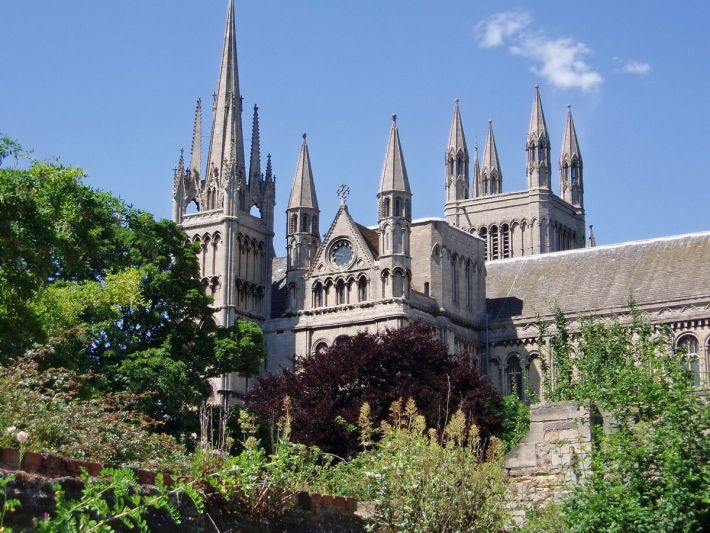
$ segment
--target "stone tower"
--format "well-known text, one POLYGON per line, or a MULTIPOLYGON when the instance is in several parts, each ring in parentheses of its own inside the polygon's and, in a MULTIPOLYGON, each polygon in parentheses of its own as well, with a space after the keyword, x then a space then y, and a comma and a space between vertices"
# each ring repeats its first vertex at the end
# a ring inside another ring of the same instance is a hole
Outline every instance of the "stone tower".
POLYGON ((551 185, 550 141, 546 124, 539 90, 539 86, 536 86, 526 144, 527 164, 527 180, 529 189, 542 188, 550 189, 551 185))
POLYGON ((469 157, 459 107, 459 102, 456 98, 450 132, 449 141, 445 156, 445 177, 446 199, 447 203, 454 201, 465 199, 469 197, 469 157))
POLYGON ((483 158, 483 164, 480 172, 479 179, 480 183, 478 188, 480 196, 484 196, 498 194, 502 193, 502 180, 503 178, 492 126, 492 121, 489 121, 487 136, 483 158))
POLYGON ((304 308, 303 296, 306 292, 303 283, 304 277, 311 265, 320 244, 319 220, 320 214, 306 137, 304 132, 298 161, 286 212, 287 216, 286 241, 287 247, 287 279, 289 299, 288 304, 288 310, 293 311, 304 308))
POLYGON ((560 157, 560 185, 561 195, 564 200, 576 207, 583 208, 583 163, 572 116, 571 107, 568 106, 568 110, 560 157))
POLYGON ((173 220, 183 226, 192 243, 200 243, 200 269, 205 289, 213 298, 213 304, 218 311, 215 315, 221 325, 230 326, 238 317, 262 322, 270 316, 272 259, 273 255, 273 217, 275 201, 275 182, 269 158, 265 175, 261 173, 258 108, 254 108, 250 169, 246 174, 242 125, 242 99, 239 88, 235 31, 234 0, 229 0, 220 69, 216 91, 213 96, 212 120, 206 164, 202 165, 202 101, 197 100, 190 163, 186 168, 182 155, 174 172, 173 189, 173 220))
POLYGON ((384 162, 378 194, 377 193, 378 207, 379 259, 383 274, 382 287, 382 297, 406 297, 405 289, 408 285, 404 279, 411 270, 410 240, 411 230, 411 200, 412 196, 401 146, 397 123, 397 116, 394 114, 384 162), (391 275, 391 280, 385 279, 391 275))

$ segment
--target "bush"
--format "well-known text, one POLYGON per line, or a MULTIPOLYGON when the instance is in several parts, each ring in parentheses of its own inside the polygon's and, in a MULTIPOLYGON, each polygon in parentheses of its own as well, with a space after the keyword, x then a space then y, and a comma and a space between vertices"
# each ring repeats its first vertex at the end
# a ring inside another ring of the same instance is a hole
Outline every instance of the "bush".
MULTIPOLYGON (((391 406, 391 423, 381 423, 382 439, 349 461, 337 464, 332 470, 324 472, 329 477, 321 481, 321 490, 365 500, 374 500, 377 508, 370 524, 378 531, 407 531, 412 532, 453 531, 470 532, 499 530, 505 523, 507 478, 502 465, 502 443, 494 437, 485 451, 476 425, 470 424, 461 410, 457 411, 446 425, 439 438, 435 429, 427 430, 424 417, 417 411, 414 401, 410 399, 403 408, 401 400, 391 406)), ((365 403, 360 421, 362 442, 367 445, 372 433, 368 407, 365 403)))
POLYGON ((170 436, 153 432, 158 423, 132 408, 139 398, 125 393, 101 395, 92 392, 90 380, 73 372, 62 369, 41 370, 36 357, 22 359, 5 368, 0 367, 0 446, 18 447, 17 435, 23 430, 29 437, 23 446, 25 450, 60 454, 68 457, 99 462, 118 463, 156 468, 169 464, 173 468, 189 463, 185 449, 170 436))
POLYGON ((348 458, 359 449, 356 427, 360 408, 365 403, 369 404, 374 420, 386 419, 391 404, 401 398, 413 398, 429 426, 440 432, 451 413, 459 409, 478 426, 483 440, 500 430, 502 419, 500 394, 480 372, 475 360, 465 355, 452 355, 445 344, 434 337, 431 329, 424 324, 414 323, 402 328, 378 334, 360 333, 323 352, 295 358, 294 368, 260 379, 247 397, 247 407, 273 424, 282 416, 281 408, 284 397, 289 397, 293 406, 293 441, 316 445, 324 451, 348 458))
POLYGON ((516 395, 513 394, 503 397, 503 420, 502 431, 500 437, 504 443, 506 452, 511 450, 519 444, 528 432, 530 427, 530 407, 524 402, 519 399, 516 395))
POLYGON ((605 434, 599 430, 591 454, 591 469, 585 482, 573 490, 557 511, 565 528, 570 531, 700 531, 710 523, 710 440, 707 435, 710 427, 710 408, 706 395, 695 388, 687 354, 674 352, 673 337, 669 331, 656 331, 631 305, 631 323, 625 325, 616 320, 587 319, 575 335, 569 334, 564 319, 559 311, 553 342, 555 356, 569 372, 555 372, 561 382, 549 382, 556 400, 575 400, 593 410, 604 412, 613 422, 613 430, 605 434))

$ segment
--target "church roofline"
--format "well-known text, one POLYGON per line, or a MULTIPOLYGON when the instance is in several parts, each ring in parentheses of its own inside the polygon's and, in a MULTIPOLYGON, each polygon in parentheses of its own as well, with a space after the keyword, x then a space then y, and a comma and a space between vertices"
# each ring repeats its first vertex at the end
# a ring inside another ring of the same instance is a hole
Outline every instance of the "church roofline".
POLYGON ((540 254, 488 261, 486 263, 492 263, 499 264, 533 260, 538 261, 556 257, 578 254, 593 253, 607 250, 632 246, 636 246, 660 242, 664 242, 677 240, 710 237, 710 230, 667 236, 602 245, 575 249, 563 251, 549 252, 540 254))

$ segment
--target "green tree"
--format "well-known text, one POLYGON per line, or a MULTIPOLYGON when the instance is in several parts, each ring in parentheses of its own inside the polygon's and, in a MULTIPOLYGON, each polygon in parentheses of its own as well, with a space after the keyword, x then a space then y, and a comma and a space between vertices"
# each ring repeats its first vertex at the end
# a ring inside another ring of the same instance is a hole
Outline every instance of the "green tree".
POLYGON ((550 383, 557 400, 574 400, 604 414, 613 427, 605 433, 596 427, 589 477, 565 499, 559 512, 568 530, 579 531, 700 531, 710 523, 710 440, 707 435, 710 424, 710 410, 706 395, 693 386, 693 378, 687 355, 674 350, 670 331, 656 331, 632 305, 630 323, 622 323, 617 319, 605 321, 593 318, 584 321, 579 331, 570 334, 559 311, 556 330, 551 343, 556 349, 553 356, 562 355, 565 373, 556 372, 561 382, 550 383))
MULTIPOLYGON (((239 323, 225 331, 216 327, 210 300, 200 283, 196 250, 178 225, 133 208, 114 196, 82 184, 83 171, 54 162, 27 160, 25 167, 0 168, 0 261, 0 339, 0 365, 18 357, 35 344, 49 344, 52 349, 45 361, 46 366, 60 366, 81 371, 93 370, 101 374, 100 386, 104 391, 155 392, 155 397, 145 398, 142 409, 178 432, 195 421, 189 407, 197 405, 207 392, 205 379, 233 370, 251 376, 258 371, 264 356, 262 333, 256 325, 239 323)), ((0 142, 0 159, 22 154, 16 142, 0 142)))

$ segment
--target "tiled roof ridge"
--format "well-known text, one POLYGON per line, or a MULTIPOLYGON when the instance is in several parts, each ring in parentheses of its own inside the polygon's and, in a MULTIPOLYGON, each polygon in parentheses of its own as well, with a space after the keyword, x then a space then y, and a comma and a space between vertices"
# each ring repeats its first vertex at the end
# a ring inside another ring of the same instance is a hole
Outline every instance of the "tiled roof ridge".
POLYGON ((550 252, 540 254, 488 261, 486 262, 498 264, 530 260, 543 260, 547 258, 584 253, 588 253, 630 246, 637 246, 647 244, 692 238, 710 237, 710 230, 645 239, 595 246, 562 251, 550 252))

